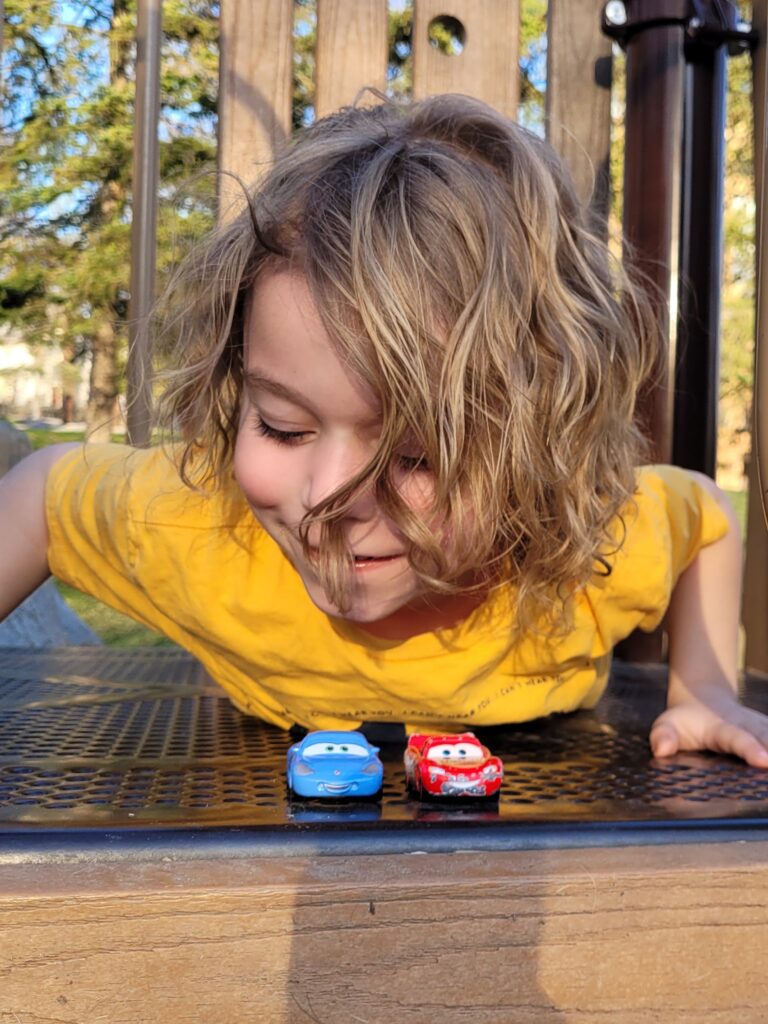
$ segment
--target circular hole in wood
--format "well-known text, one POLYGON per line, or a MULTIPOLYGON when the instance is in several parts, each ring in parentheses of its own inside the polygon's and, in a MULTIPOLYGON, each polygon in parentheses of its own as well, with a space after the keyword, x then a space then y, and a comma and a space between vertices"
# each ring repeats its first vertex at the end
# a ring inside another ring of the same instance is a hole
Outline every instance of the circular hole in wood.
POLYGON ((466 41, 466 30, 460 20, 450 15, 439 15, 430 21, 428 28, 428 36, 430 44, 444 54, 450 56, 462 54, 466 41))

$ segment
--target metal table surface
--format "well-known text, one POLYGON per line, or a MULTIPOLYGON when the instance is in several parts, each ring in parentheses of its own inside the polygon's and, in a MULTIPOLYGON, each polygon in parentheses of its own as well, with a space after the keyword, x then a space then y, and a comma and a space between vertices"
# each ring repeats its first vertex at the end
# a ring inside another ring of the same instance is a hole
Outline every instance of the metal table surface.
MULTIPOLYGON (((293 738, 280 730, 239 713, 191 656, 172 648, 113 649, 81 647, 43 651, 0 649, 0 859, 88 855, 118 857, 210 855, 217 850, 239 856, 442 851, 701 842, 768 838, 768 771, 755 770, 731 758, 699 753, 654 761, 647 745, 648 727, 664 703, 664 669, 616 663, 608 692, 595 710, 476 732, 505 763, 505 777, 499 801, 440 804, 415 800, 405 789, 401 742, 383 742, 384 786, 380 800, 362 802, 296 801, 285 790, 285 754, 293 738)), ((768 712, 768 678, 751 676, 745 682, 744 701, 768 712)))

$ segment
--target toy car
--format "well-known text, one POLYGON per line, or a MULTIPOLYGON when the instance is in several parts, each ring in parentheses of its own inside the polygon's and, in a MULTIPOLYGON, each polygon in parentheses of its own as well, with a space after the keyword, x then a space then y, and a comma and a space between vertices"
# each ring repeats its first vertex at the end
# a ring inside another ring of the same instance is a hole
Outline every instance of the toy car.
POLYGON ((409 737, 404 757, 407 785, 421 797, 424 793, 437 797, 464 797, 485 798, 497 795, 500 788, 503 775, 503 765, 499 758, 490 754, 488 748, 482 745, 472 732, 450 735, 413 734, 409 737))
POLYGON ((378 756, 378 748, 371 745, 361 732, 349 731, 311 731, 299 742, 290 747, 287 754, 287 779, 289 788, 300 797, 336 798, 343 797, 372 797, 381 789, 383 780, 383 766, 378 756))

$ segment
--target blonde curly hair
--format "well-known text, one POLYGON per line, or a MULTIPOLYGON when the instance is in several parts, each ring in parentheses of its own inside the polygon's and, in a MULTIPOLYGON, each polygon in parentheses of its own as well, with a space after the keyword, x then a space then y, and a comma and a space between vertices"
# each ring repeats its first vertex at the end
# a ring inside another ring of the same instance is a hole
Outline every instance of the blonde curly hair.
POLYGON ((550 628, 567 626, 567 596, 598 572, 608 571, 606 555, 621 543, 621 514, 634 494, 636 468, 647 450, 634 416, 638 390, 660 364, 661 342, 653 305, 593 231, 563 164, 547 144, 478 100, 451 94, 413 104, 344 109, 302 132, 250 195, 243 214, 219 229, 185 261, 172 284, 163 338, 170 343, 160 421, 180 434, 180 474, 188 485, 229 476, 240 414, 246 303, 263 270, 281 264, 304 274, 323 322, 345 365, 379 396, 383 424, 377 451, 360 473, 309 513, 302 527, 321 522, 321 571, 329 596, 344 610, 349 576, 341 524, 350 500, 361 486, 374 486, 380 507, 409 543, 411 566, 430 590, 457 593, 470 573, 478 590, 509 583, 516 587, 519 623, 529 628, 544 612, 550 628), (404 437, 422 449, 434 481, 434 509, 419 516, 401 500, 390 467, 404 437), (436 509, 443 520, 440 532, 430 526, 436 509), (445 545, 446 532, 461 543, 445 545))

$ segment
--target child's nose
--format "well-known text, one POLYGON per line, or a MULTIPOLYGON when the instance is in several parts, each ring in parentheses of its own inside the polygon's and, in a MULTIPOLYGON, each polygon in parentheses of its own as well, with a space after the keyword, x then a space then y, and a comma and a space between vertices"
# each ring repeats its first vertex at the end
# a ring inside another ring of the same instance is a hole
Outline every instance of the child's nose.
MULTIPOLYGON (((326 444, 317 446, 310 463, 308 476, 305 482, 304 505, 308 510, 316 506, 350 481, 366 464, 366 456, 354 446, 343 444, 326 444)), ((375 511, 375 499, 371 485, 359 489, 354 496, 348 514, 355 518, 367 518, 375 511)))

